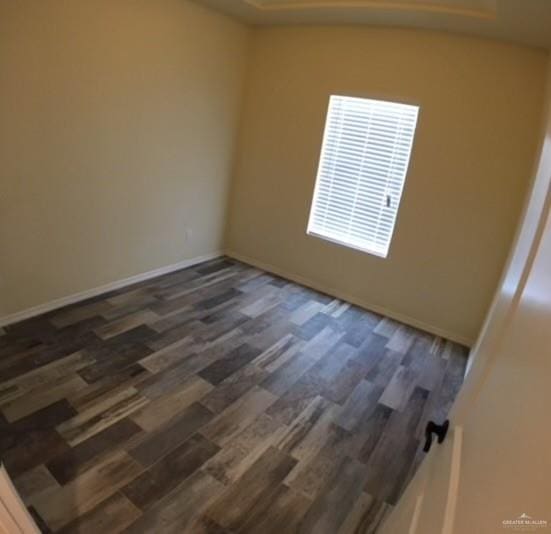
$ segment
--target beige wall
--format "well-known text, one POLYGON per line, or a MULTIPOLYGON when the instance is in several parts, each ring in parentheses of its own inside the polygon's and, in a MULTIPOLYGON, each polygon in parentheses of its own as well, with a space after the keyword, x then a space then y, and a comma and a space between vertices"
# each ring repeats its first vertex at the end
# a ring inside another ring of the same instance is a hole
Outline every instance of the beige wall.
POLYGON ((21 310, 117 280, 221 249, 226 202, 249 30, 238 23, 185 0, 0 0, 0 318, 21 310), (186 240, 185 229, 192 231, 186 240))
POLYGON ((227 245, 230 253, 352 299, 357 302, 459 340, 470 342, 476 337, 498 281, 522 206, 535 156, 541 114, 546 55, 543 51, 478 39, 419 31, 379 29, 304 27, 255 30, 241 128, 238 159, 233 185, 227 245), (389 258, 381 259, 305 235, 329 94, 354 95, 418 103, 421 108, 413 155, 389 258))
POLYGON ((230 171, 235 169, 225 246, 231 253, 451 337, 469 342, 476 336, 500 272, 524 196, 535 148, 545 68, 544 52, 493 42, 422 31, 346 28, 289 28, 249 30, 236 22, 185 0, 25 0, 0 4, 0 318, 65 296, 222 249, 230 171), (384 260, 305 236, 328 97, 332 92, 409 101, 422 105, 410 171, 389 258, 384 260), (233 157, 248 52, 250 56, 236 165, 233 157))
POLYGON ((421 503, 421 511, 417 515, 417 532, 424 534, 443 534, 441 519, 446 511, 451 527, 444 531, 459 534, 507 532, 501 522, 516 519, 521 513, 518 509, 530 508, 529 515, 535 520, 549 520, 549 498, 551 483, 548 455, 551 445, 551 431, 540 421, 547 420, 551 394, 548 382, 551 366, 549 351, 551 344, 551 272, 549 268, 551 261, 551 61, 549 61, 544 131, 541 133, 540 152, 529 197, 509 261, 477 346, 471 351, 472 367, 449 415, 452 425, 444 443, 432 450, 381 530, 381 534, 392 534, 408 531, 415 506, 421 503), (457 486, 450 484, 450 472, 459 467, 457 486), (459 426, 461 430, 462 446, 457 448, 459 426))

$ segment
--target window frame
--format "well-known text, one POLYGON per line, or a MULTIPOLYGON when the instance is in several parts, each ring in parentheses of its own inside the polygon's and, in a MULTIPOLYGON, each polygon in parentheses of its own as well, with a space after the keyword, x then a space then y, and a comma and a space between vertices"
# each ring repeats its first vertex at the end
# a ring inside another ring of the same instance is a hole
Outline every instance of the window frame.
POLYGON ((404 195, 408 175, 411 165, 416 135, 419 124, 419 118, 421 107, 419 103, 400 100, 392 100, 385 98, 353 94, 330 94, 326 112, 321 148, 319 156, 316 176, 313 191, 311 197, 310 209, 307 224, 306 234, 315 238, 377 257, 383 259, 389 259, 391 251, 391 245, 397 228, 401 203, 404 195), (331 106, 333 97, 347 99, 362 99, 391 104, 397 104, 415 107, 417 111, 411 142, 411 146, 402 184, 400 195, 398 199, 392 229, 389 235, 387 248, 385 253, 375 248, 364 247, 349 241, 328 235, 323 234, 315 230, 311 229, 315 205, 321 183, 320 175, 322 168, 322 164, 326 146, 329 141, 329 129, 331 106))

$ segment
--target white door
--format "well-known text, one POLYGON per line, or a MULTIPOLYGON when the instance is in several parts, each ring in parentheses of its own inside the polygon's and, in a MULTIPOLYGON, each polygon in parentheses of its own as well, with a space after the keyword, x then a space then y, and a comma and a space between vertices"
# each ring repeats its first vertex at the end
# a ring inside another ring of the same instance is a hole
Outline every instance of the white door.
POLYGON ((380 530, 382 534, 490 534, 510 531, 535 532, 551 532, 551 340, 551 117, 542 150, 538 173, 510 260, 477 345, 473 349, 465 383, 450 414, 450 429, 443 444, 434 444, 426 459, 393 512, 380 530))
POLYGON ((0 466, 0 534, 39 534, 39 531, 16 491, 7 473, 4 468, 0 466))

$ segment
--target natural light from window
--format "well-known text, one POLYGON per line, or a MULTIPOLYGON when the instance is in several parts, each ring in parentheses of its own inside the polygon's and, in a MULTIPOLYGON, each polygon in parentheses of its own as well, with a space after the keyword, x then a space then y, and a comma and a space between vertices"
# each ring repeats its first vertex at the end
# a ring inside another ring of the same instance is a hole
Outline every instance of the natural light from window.
POLYGON ((332 95, 330 99, 318 171, 307 231, 311 235, 382 257, 387 257, 394 229, 410 158, 417 121, 419 106, 361 98, 332 95))

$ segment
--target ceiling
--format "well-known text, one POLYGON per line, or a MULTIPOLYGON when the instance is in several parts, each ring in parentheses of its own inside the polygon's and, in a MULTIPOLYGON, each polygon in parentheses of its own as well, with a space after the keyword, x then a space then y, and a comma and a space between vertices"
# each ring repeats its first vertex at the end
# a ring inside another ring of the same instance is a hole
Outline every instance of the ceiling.
POLYGON ((511 41, 551 49, 551 0, 195 0, 254 25, 293 24, 359 24, 421 28, 448 31, 511 41))

